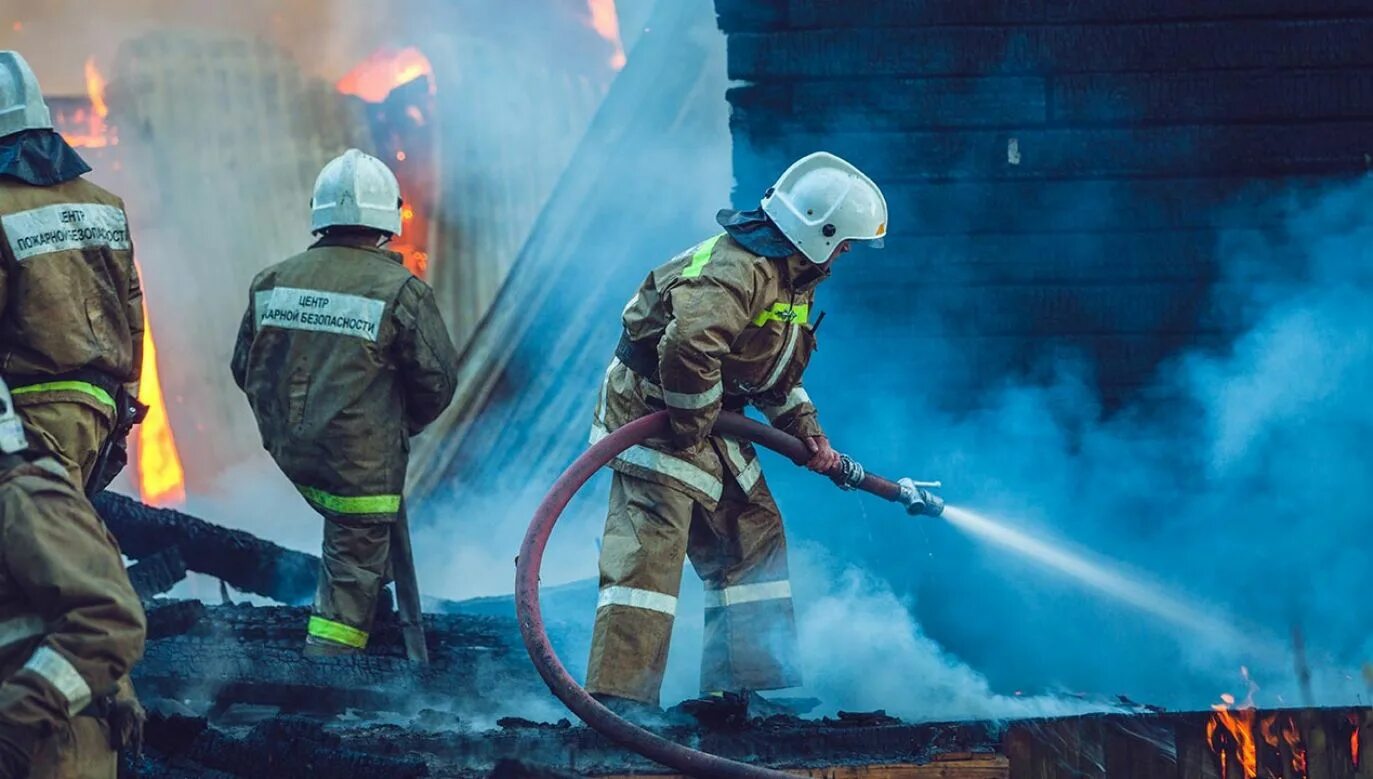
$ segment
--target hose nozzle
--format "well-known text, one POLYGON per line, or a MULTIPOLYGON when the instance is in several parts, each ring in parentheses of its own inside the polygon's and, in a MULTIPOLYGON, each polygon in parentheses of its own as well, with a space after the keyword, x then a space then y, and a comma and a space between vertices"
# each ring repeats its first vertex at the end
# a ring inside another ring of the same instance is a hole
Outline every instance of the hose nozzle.
POLYGON ((942 513, 945 505, 943 499, 932 493, 929 489, 936 489, 942 486, 940 482, 917 482, 909 478, 901 478, 897 483, 900 488, 899 502, 906 507, 908 514, 914 516, 923 515, 933 517, 939 517, 942 513))

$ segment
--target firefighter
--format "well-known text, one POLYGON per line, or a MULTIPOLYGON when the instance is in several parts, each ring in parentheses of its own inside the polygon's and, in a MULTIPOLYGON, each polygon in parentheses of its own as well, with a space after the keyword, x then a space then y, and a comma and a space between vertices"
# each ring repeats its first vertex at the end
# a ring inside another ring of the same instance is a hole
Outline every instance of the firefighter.
POLYGON ((387 577, 393 525, 400 519, 410 437, 419 433, 447 407, 455 390, 457 357, 430 287, 403 267, 401 256, 382 247, 401 232, 401 202, 396 178, 383 162, 352 148, 325 166, 315 183, 311 225, 319 240, 304 252, 264 270, 253 280, 231 367, 256 416, 265 447, 308 503, 326 519, 319 586, 307 634, 307 654, 341 654, 366 649, 381 586, 387 577))
POLYGON ((600 557, 600 587, 586 689, 614 709, 647 714, 658 705, 684 558, 688 556, 705 586, 705 633, 701 674, 702 693, 738 695, 799 685, 794 619, 782 521, 750 442, 711 434, 718 412, 754 405, 778 428, 805 440, 812 454, 809 468, 823 473, 838 463, 800 379, 815 348, 814 288, 830 275, 834 260, 856 240, 879 246, 886 231, 887 207, 879 188, 855 166, 822 151, 793 163, 753 211, 721 211, 717 218, 724 230, 652 271, 623 311, 623 334, 600 391, 591 436, 593 443, 633 419, 666 408, 671 420, 671 437, 630 448, 614 460, 610 502, 600 557))
POLYGON ((123 202, 117 197, 81 177, 91 169, 54 129, 34 73, 16 51, 0 51, 0 362, 32 446, 54 458, 90 493, 104 487, 123 463, 122 447, 112 457, 105 447, 121 447, 132 418, 142 357, 142 296, 123 202), (112 468, 99 468, 101 462, 112 462, 112 468))
POLYGON ((132 710, 115 701, 116 686, 143 654, 146 627, 144 613, 127 576, 116 544, 62 464, 27 447, 25 432, 4 382, 0 382, 0 778, 115 779, 117 750, 125 741, 137 739, 141 724, 132 710))

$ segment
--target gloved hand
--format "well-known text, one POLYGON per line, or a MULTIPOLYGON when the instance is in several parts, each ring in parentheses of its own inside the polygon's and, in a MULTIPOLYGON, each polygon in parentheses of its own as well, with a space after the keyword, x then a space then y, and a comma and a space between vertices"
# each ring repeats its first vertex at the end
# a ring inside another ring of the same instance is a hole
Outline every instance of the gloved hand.
POLYGON ((131 691, 121 688, 114 698, 108 717, 108 723, 111 748, 117 751, 123 750, 135 756, 141 756, 143 743, 144 728, 147 718, 147 712, 131 691))
POLYGON ((0 779, 27 779, 30 774, 32 754, 36 739, 35 735, 27 730, 9 725, 0 725, 0 779))
POLYGON ((839 465, 840 459, 839 453, 832 449, 827 438, 821 435, 807 437, 804 439, 808 449, 812 455, 810 461, 806 464, 807 468, 817 473, 826 474, 839 465))

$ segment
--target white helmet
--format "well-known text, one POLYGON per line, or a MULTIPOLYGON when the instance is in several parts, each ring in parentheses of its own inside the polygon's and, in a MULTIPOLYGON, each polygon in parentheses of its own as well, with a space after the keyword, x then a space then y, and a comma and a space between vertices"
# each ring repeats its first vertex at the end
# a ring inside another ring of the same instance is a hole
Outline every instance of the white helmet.
POLYGON ((27 440, 22 423, 15 410, 10 392, 6 383, 0 378, 0 453, 7 454, 17 454, 23 452, 27 447, 27 440))
POLYGON ((31 129, 49 129, 53 127, 49 110, 43 98, 36 76, 24 58, 17 51, 5 50, 0 52, 0 137, 31 129))
POLYGON ((792 243, 813 263, 820 264, 827 262, 840 242, 847 240, 870 241, 873 248, 881 248, 887 225, 887 206, 883 194, 872 180, 850 163, 828 152, 815 152, 793 163, 761 200, 762 209, 792 243))
POLYGON ((343 226, 367 227, 397 236, 401 233, 401 202, 398 182, 391 170, 380 160, 356 149, 348 149, 345 153, 326 164, 317 178, 312 199, 312 231, 318 233, 330 227, 343 226))

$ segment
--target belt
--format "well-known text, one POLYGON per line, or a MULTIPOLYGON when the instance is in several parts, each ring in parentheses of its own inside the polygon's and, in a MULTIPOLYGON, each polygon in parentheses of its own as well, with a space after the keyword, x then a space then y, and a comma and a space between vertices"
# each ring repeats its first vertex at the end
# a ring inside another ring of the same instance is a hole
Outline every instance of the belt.
POLYGON ((615 356, 633 372, 655 384, 660 384, 658 365, 658 341, 645 339, 637 341, 631 339, 627 332, 622 332, 620 340, 615 350, 615 356))

